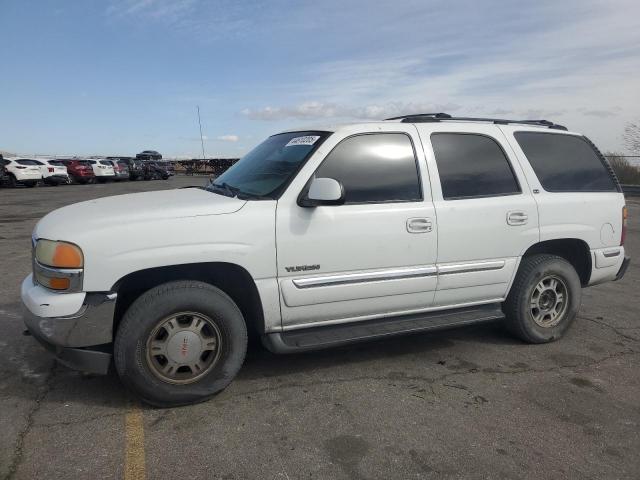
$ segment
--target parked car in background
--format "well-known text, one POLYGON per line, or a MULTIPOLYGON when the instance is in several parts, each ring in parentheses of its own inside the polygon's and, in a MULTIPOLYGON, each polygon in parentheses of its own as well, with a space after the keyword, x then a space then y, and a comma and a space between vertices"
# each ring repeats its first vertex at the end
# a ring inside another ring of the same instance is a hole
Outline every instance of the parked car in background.
POLYGON ((143 176, 144 180, 158 180, 160 179, 164 180, 168 179, 170 175, 166 169, 162 167, 159 163, 155 162, 150 162, 148 161, 143 163, 143 176))
POLYGON ((2 154, 0 154, 0 187, 2 187, 7 186, 9 181, 9 177, 6 169, 4 159, 2 154))
POLYGON ((166 172, 170 175, 168 176, 174 176, 175 174, 175 166, 173 162, 165 162, 161 165, 168 171, 166 172))
POLYGON ((9 186, 14 187, 20 184, 30 187, 35 187, 42 179, 42 171, 41 173, 39 162, 31 159, 16 158, 14 159, 4 159, 5 168, 9 177, 8 182, 9 186))
POLYGON ((102 159, 104 160, 98 160, 90 159, 88 161, 92 168, 95 175, 96 181, 103 183, 109 180, 113 180, 116 178, 115 174, 114 167, 110 160, 102 159))
POLYGON ((150 150, 146 150, 136 155, 136 159, 148 161, 152 161, 161 160, 162 156, 159 152, 150 150))
POLYGON ((133 181, 143 178, 144 174, 143 169, 143 161, 136 159, 132 157, 107 157, 108 160, 120 162, 126 164, 128 168, 129 174, 129 179, 133 181))
POLYGON ((70 159, 60 160, 66 167, 70 178, 73 183, 79 183, 83 184, 95 182, 95 175, 91 165, 88 160, 70 159))
POLYGON ((109 161, 113 164, 114 168, 115 178, 118 181, 125 180, 129 180, 130 178, 129 166, 126 162, 119 160, 112 159, 107 161, 109 161))
POLYGON ((60 160, 54 160, 34 159, 33 161, 37 163, 42 174, 42 179, 45 184, 55 186, 62 184, 67 184, 71 182, 65 164, 60 160))

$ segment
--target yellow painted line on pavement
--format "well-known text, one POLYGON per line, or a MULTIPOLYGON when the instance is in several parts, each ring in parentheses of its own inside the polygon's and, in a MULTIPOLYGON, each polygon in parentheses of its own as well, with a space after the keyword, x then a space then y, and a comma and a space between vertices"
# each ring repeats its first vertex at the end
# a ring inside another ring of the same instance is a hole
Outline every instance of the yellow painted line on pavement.
POLYGON ((125 415, 125 453, 124 480, 146 480, 144 427, 142 410, 139 407, 135 406, 125 415))

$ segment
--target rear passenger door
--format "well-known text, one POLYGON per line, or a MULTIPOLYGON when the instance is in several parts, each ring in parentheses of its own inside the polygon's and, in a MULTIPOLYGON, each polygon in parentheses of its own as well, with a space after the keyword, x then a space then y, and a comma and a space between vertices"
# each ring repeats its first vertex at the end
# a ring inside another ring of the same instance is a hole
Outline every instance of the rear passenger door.
POLYGON ((539 239, 539 229, 537 208, 524 175, 501 131, 495 125, 445 122, 417 125, 425 149, 438 225, 438 281, 434 304, 438 306, 449 306, 498 301, 504 300, 522 253, 539 239))

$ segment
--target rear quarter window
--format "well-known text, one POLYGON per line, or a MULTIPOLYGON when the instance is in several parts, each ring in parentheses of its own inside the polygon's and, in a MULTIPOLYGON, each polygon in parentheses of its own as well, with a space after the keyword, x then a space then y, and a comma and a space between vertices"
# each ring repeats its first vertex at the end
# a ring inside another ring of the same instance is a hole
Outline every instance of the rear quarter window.
POLYGON ((550 192, 584 192, 617 191, 617 185, 604 159, 599 154, 586 138, 574 135, 537 132, 516 132, 514 135, 544 189, 550 192))

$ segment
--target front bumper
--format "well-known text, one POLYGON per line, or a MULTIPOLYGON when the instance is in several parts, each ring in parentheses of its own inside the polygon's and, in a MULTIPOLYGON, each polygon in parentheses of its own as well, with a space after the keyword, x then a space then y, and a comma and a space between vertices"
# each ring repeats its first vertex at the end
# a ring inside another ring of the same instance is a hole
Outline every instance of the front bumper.
POLYGON ((111 354, 108 345, 113 341, 113 322, 117 293, 91 293, 69 294, 51 292, 38 285, 34 285, 30 274, 23 282, 21 295, 24 306, 24 322, 30 333, 62 363, 71 368, 92 373, 106 374, 111 361, 111 354), (79 295, 81 301, 79 309, 75 313, 58 315, 54 312, 65 312, 78 302, 79 295), (54 314, 51 316, 42 316, 48 313, 54 314))

